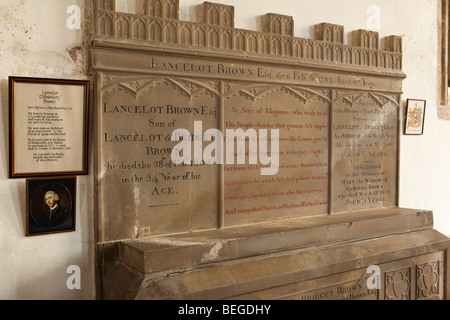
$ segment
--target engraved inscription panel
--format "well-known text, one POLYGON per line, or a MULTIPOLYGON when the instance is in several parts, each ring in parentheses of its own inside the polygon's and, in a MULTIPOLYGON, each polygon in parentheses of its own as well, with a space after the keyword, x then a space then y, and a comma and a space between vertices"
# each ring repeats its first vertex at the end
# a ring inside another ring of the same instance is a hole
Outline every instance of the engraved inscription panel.
POLYGON ((194 121, 202 121, 203 130, 217 127, 217 112, 218 104, 217 81, 205 82, 166 77, 130 78, 118 78, 103 76, 107 83, 103 86, 99 114, 101 126, 98 130, 100 142, 100 198, 104 240, 130 238, 152 234, 173 233, 218 227, 219 182, 219 166, 206 166, 203 162, 196 163, 192 157, 192 163, 175 165, 171 159, 171 153, 177 142, 171 142, 172 132, 177 128, 184 128, 193 134, 187 137, 189 143, 193 145, 194 121))
POLYGON ((443 251, 390 262, 379 265, 381 274, 369 274, 366 269, 359 269, 293 284, 272 290, 277 290, 278 299, 295 300, 416 300, 443 299, 444 275, 441 270, 444 258, 443 251), (379 276, 379 288, 373 287, 374 283, 372 277, 379 276))
POLYGON ((370 275, 363 269, 353 270, 306 281, 287 285, 280 288, 273 294, 280 300, 376 300, 380 299, 381 291, 374 288, 368 288, 367 283, 370 275))
POLYGON ((368 289, 366 285, 367 280, 368 279, 364 278, 359 280, 346 282, 341 284, 322 289, 300 294, 296 296, 292 299, 299 300, 378 300, 378 291, 375 289, 368 289))
POLYGON ((199 22, 180 21, 178 0, 144 1, 137 14, 116 13, 114 1, 94 2, 94 32, 89 59, 90 65, 97 78, 97 169, 100 241, 110 241, 148 236, 198 231, 273 221, 396 206, 399 114, 399 96, 404 75, 401 71, 401 37, 393 36, 385 39, 385 49, 380 49, 378 34, 363 30, 355 32, 356 46, 343 44, 344 27, 325 23, 315 26, 315 39, 296 38, 293 32, 294 17, 267 13, 264 32, 234 29, 234 7, 209 3, 201 5, 199 22), (170 141, 174 130, 183 130, 190 141, 170 141), (178 151, 183 160, 190 153, 188 163, 174 164, 172 151, 178 151), (230 140, 227 131, 243 132, 243 141, 230 140), (205 163, 205 152, 210 154, 208 160, 220 160, 212 164, 205 163), (208 131, 217 133, 209 140, 205 140, 208 131), (240 142, 244 144, 244 150, 237 150, 240 142), (236 147, 228 153, 229 144, 236 147), (268 168, 271 174, 262 174, 268 168))
MULTIPOLYGON (((337 89, 273 82, 270 77, 267 82, 220 79, 215 77, 199 78, 193 65, 165 62, 151 57, 151 69, 158 73, 152 76, 128 76, 102 73, 100 77, 101 88, 99 103, 99 139, 101 160, 99 190, 105 239, 116 239, 220 228, 281 219, 296 218, 395 206, 397 193, 398 113, 397 96, 364 91, 346 91, 337 89), (201 154, 209 144, 203 135, 210 129, 220 131, 222 143, 216 152, 224 151, 222 162, 211 165, 195 160, 195 151, 201 154), (171 153, 178 142, 171 141, 172 132, 183 128, 191 140, 187 142, 192 159, 189 164, 174 165, 171 153), (244 151, 238 149, 239 141, 229 140, 228 131, 239 131, 247 136, 244 151), (231 163, 226 153, 230 144, 234 145, 231 163), (259 138, 264 130, 266 140, 259 138), (266 176, 261 172, 268 169, 270 173, 266 176), (272 150, 276 139, 277 148, 272 150), (184 71, 185 77, 178 75, 184 71)), ((233 74, 227 63, 217 63, 217 71, 233 74)), ((248 70, 250 77, 257 74, 250 64, 248 70)), ((269 69, 259 67, 258 72, 269 69)))
MULTIPOLYGON (((294 86, 258 85, 229 83, 225 98, 225 128, 230 131, 239 128, 246 130, 255 130, 255 134, 263 130, 279 130, 279 147, 278 154, 272 154, 278 158, 277 174, 261 176, 261 169, 268 166, 260 164, 226 164, 225 169, 225 206, 224 210, 226 226, 294 217, 311 216, 328 213, 328 135, 330 98, 328 90, 314 90, 294 86)), ((269 151, 273 141, 267 141, 269 151)), ((250 150, 247 144, 246 157, 250 150)), ((266 143, 259 138, 258 143, 266 143)))
POLYGON ((398 139, 398 105, 395 98, 367 92, 350 92, 336 91, 334 95, 331 132, 332 138, 332 213, 347 212, 368 209, 391 207, 396 205, 398 139))

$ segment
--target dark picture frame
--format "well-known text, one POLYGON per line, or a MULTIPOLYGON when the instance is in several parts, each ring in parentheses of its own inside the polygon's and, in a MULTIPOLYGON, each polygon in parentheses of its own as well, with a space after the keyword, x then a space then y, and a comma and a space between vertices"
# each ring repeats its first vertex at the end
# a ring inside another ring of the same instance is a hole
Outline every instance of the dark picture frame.
POLYGON ((77 182, 76 177, 38 178, 26 179, 27 198, 26 213, 26 236, 33 236, 76 231, 76 192, 77 182))
POLYGON ((424 131, 424 127, 426 107, 426 100, 416 99, 407 99, 406 112, 405 135, 423 135, 424 131))
POLYGON ((16 178, 79 175, 87 175, 88 171, 89 107, 90 81, 84 80, 51 79, 23 77, 9 77, 9 178, 16 178))

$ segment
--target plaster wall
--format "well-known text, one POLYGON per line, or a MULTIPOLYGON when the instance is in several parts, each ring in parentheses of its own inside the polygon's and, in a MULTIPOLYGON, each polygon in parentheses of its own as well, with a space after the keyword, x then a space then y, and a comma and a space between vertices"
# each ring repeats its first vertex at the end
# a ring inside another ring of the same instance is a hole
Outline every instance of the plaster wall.
POLYGON ((71 15, 66 13, 69 6, 74 4, 78 5, 84 18, 84 1, 68 0, 2 0, 0 4, 0 180, 0 299, 94 299, 94 276, 92 262, 93 225, 91 176, 78 178, 77 199, 77 213, 76 232, 30 237, 26 237, 26 179, 8 180, 9 133, 8 128, 8 76, 23 76, 49 78, 87 79, 80 49, 82 42, 82 30, 69 30, 66 25, 66 20, 71 15), (67 274, 67 268, 73 265, 79 266, 81 271, 81 290, 68 290, 66 283, 71 274, 67 274))

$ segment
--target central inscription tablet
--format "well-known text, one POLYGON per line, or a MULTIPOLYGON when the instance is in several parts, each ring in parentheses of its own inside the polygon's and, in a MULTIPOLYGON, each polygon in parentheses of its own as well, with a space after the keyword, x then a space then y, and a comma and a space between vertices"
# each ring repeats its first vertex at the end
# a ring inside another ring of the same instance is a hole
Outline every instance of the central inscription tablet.
POLYGON ((228 83, 229 90, 225 95, 225 128, 237 128, 252 129, 267 128, 279 130, 278 171, 274 175, 261 176, 259 165, 225 165, 224 213, 226 226, 288 218, 310 216, 328 213, 328 161, 330 96, 328 92, 304 87, 284 85, 233 83, 228 83))

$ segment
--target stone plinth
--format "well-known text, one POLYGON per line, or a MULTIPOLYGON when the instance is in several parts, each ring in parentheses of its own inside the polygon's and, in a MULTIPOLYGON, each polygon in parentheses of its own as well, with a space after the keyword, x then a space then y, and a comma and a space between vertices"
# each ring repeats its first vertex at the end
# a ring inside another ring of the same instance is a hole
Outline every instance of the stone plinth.
POLYGON ((321 219, 301 219, 294 221, 232 228, 224 230, 125 241, 116 247, 116 258, 110 261, 105 272, 105 299, 289 299, 312 300, 371 299, 375 300, 445 299, 448 287, 445 281, 448 270, 447 248, 450 244, 449 239, 432 229, 433 221, 431 212, 396 208, 325 217, 321 219), (373 290, 366 285, 371 274, 367 271, 372 264, 380 268, 380 290, 373 290), (127 279, 126 286, 120 279, 127 279))

